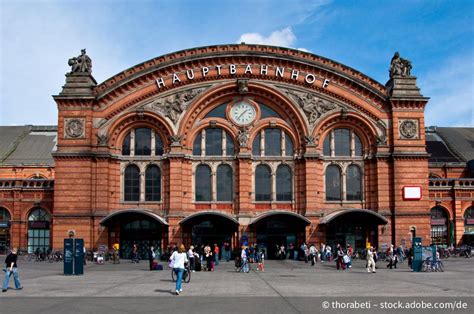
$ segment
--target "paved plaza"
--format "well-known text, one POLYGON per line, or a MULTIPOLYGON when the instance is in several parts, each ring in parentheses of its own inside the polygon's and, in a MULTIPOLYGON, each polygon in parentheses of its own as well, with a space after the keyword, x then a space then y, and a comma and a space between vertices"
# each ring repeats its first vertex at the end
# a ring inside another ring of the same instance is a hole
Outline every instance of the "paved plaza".
POLYGON ((355 260, 352 270, 336 271, 334 262, 320 263, 313 267, 308 264, 288 260, 280 261, 267 261, 265 272, 255 271, 256 266, 252 264, 252 271, 247 274, 235 272, 233 262, 221 262, 214 272, 193 272, 191 283, 183 285, 183 293, 179 296, 173 296, 174 284, 171 280, 170 271, 166 265, 163 271, 149 272, 147 260, 135 265, 124 259, 119 265, 108 264, 100 265, 88 263, 83 276, 62 276, 62 263, 34 262, 20 262, 20 276, 24 289, 20 291, 9 289, 6 293, 2 293, 0 303, 28 312, 52 312, 62 312, 63 306, 72 307, 77 306, 77 310, 81 312, 103 307, 116 307, 114 311, 126 313, 131 311, 129 307, 136 303, 136 308, 143 312, 152 312, 155 308, 172 310, 177 305, 184 312, 188 312, 188 307, 196 309, 195 313, 208 313, 239 312, 241 308, 249 307, 256 312, 277 313, 322 312, 321 302, 328 300, 344 300, 348 298, 364 300, 395 300, 400 297, 411 298, 415 297, 421 300, 463 300, 471 304, 474 293, 474 283, 472 270, 474 259, 452 258, 444 260, 446 271, 442 273, 413 273, 403 262, 398 269, 389 270, 385 268, 385 263, 378 263, 377 274, 366 273, 364 260, 355 260), (208 309, 202 312, 203 306, 208 309))

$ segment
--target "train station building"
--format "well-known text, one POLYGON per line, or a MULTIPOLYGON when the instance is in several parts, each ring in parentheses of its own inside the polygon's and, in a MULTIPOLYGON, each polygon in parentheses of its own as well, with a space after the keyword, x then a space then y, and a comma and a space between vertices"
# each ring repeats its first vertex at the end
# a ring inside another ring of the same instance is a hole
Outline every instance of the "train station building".
POLYGON ((306 52, 288 48, 243 44, 193 48, 157 57, 127 69, 99 84, 92 75, 92 62, 85 50, 67 62, 71 67, 64 84, 53 97, 58 109, 58 126, 0 126, 0 251, 12 245, 31 251, 63 248, 63 240, 71 233, 84 240, 88 249, 120 243, 121 256, 129 257, 133 242, 144 248, 150 245, 163 249, 175 243, 200 245, 229 242, 235 249, 243 243, 256 243, 272 257, 276 246, 306 243, 350 244, 357 249, 364 249, 368 243, 380 248, 390 244, 410 246, 413 235, 422 237, 424 244, 455 245, 474 242, 474 128, 425 127, 424 112, 430 101, 419 89, 409 61, 396 54, 387 63, 387 82, 383 84, 356 70, 332 60, 306 52))

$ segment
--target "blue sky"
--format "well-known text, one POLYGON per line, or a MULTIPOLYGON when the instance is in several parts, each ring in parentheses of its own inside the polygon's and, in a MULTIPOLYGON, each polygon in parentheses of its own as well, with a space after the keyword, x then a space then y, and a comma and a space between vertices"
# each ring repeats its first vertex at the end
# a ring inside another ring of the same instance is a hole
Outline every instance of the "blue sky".
POLYGON ((87 1, 21 1, 0 0, 1 39, 0 60, 0 125, 57 124, 57 109, 51 95, 58 94, 65 81, 64 75, 68 70, 67 59, 79 55, 81 47, 86 49, 93 62, 93 76, 100 82, 133 65, 166 53, 199 46, 240 42, 270 44, 303 49, 334 60, 354 68, 384 84, 387 80, 389 62, 395 51, 400 51, 401 56, 412 61, 412 74, 418 77, 418 84, 424 95, 431 98, 426 110, 426 125, 451 126, 474 126, 474 1, 370 1, 288 0, 280 1, 246 0, 216 1, 87 1))

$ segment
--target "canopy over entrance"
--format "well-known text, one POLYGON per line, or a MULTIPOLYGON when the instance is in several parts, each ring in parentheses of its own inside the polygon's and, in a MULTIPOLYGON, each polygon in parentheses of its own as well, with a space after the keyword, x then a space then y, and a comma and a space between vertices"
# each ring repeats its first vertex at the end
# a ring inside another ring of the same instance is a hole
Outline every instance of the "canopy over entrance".
POLYGON ((193 220, 196 220, 196 218, 202 218, 205 216, 213 216, 222 217, 232 222, 237 225, 239 225, 239 224, 238 220, 233 217, 232 216, 225 213, 214 211, 202 211, 197 213, 196 213, 189 216, 181 220, 180 223, 181 225, 189 223, 193 220))
POLYGON ((307 218, 300 214, 294 212, 286 211, 275 210, 271 210, 261 214, 252 219, 252 222, 249 224, 255 224, 264 219, 267 218, 274 216, 286 216, 295 217, 306 225, 310 225, 311 221, 307 218))
POLYGON ((356 215, 360 217, 364 217, 370 219, 370 221, 378 225, 384 225, 388 223, 388 220, 383 216, 378 213, 371 210, 363 209, 342 209, 344 210, 339 210, 331 213, 325 216, 320 220, 319 224, 328 224, 334 220, 339 217, 343 218, 347 215, 349 216, 356 215))
POLYGON ((161 224, 162 225, 168 226, 168 224, 164 218, 160 216, 155 213, 148 211, 136 209, 125 209, 127 210, 123 210, 115 212, 114 212, 103 218, 100 222, 100 224, 106 226, 108 225, 117 218, 121 218, 120 216, 133 214, 138 215, 140 214, 145 215, 155 220, 161 224))

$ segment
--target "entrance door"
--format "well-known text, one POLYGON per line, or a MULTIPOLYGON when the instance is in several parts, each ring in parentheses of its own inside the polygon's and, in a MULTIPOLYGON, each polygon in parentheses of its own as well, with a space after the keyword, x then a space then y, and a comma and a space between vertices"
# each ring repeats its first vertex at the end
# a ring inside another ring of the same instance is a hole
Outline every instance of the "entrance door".
POLYGON ((151 218, 144 216, 136 217, 128 221, 122 221, 120 231, 120 254, 121 258, 129 259, 132 258, 132 249, 134 244, 138 245, 140 259, 148 259, 148 250, 150 246, 153 246, 158 256, 161 255, 160 249, 161 247, 161 225, 151 218))
POLYGON ((221 251, 224 242, 232 243, 232 236, 237 230, 237 224, 232 220, 222 216, 210 213, 210 214, 199 215, 188 219, 182 222, 183 235, 183 239, 185 243, 185 246, 193 245, 197 248, 208 245, 213 248, 216 243, 221 251))
POLYGON ((282 244, 288 254, 291 243, 297 248, 299 243, 304 241, 304 233, 305 227, 301 220, 289 215, 274 215, 257 222, 256 224, 257 242, 258 249, 264 249, 266 253, 266 258, 271 259, 282 258, 277 254, 280 248, 282 244))

